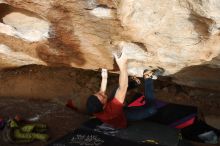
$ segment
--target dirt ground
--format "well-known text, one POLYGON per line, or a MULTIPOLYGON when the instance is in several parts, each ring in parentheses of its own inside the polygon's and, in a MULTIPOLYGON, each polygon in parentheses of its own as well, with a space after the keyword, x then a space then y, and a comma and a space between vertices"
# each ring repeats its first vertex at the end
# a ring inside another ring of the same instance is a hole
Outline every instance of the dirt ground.
MULTIPOLYGON (((19 99, 0 98, 0 106, 1 116, 6 118, 9 117, 13 118, 14 116, 19 115, 23 117, 28 119, 30 118, 39 117, 39 121, 47 124, 49 128, 47 133, 49 134, 50 138, 51 139, 47 142, 34 142, 30 144, 26 145, 33 146, 43 146, 52 141, 62 136, 71 131, 75 128, 79 127, 81 123, 85 121, 88 117, 84 115, 76 113, 76 112, 64 106, 59 105, 55 103, 42 101, 38 101, 34 100, 34 101, 19 99)), ((3 146, 13 146, 16 144, 13 144, 5 143, 1 135, 0 141, 0 145, 3 146)))
MULTIPOLYGON (((13 117, 16 115, 20 115, 25 118, 31 118, 39 116, 41 122, 46 123, 49 128, 48 134, 50 135, 50 139, 47 143, 39 142, 35 142, 28 145, 34 146, 43 146, 52 141, 68 133, 88 119, 88 116, 82 113, 85 112, 85 105, 86 97, 99 89, 100 76, 99 72, 86 70, 65 68, 34 66, 28 66, 16 69, 0 70, 0 116, 5 118, 9 117, 13 117), (64 106, 64 105, 68 99, 73 99, 80 110, 80 113, 72 110, 64 106)), ((161 78, 155 82, 155 94, 158 99, 170 102, 197 106, 200 112, 201 117, 205 119, 208 123, 217 128, 220 128, 220 93, 215 91, 208 91, 204 89, 198 89, 175 84, 168 78, 161 78)), ((107 93, 110 94, 113 89, 117 87, 118 79, 118 75, 114 74, 110 74, 107 93)), ((0 137, 0 146, 13 146, 14 144, 5 143, 0 137)), ((143 87, 140 87, 139 91, 143 91, 143 87)), ((194 144, 200 146, 202 144, 194 144)))

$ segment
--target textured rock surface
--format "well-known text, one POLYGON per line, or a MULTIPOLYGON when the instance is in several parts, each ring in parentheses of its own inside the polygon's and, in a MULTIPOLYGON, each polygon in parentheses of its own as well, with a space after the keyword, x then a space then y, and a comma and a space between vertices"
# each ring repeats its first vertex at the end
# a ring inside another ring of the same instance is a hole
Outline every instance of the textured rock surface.
POLYGON ((129 57, 129 73, 133 75, 141 76, 143 69, 158 66, 165 69, 165 75, 173 76, 176 82, 187 85, 220 90, 218 86, 220 83, 218 74, 220 74, 220 19, 219 15, 220 11, 220 3, 216 0, 160 0, 156 1, 146 0, 69 0, 62 1, 56 0, 0 0, 0 68, 16 67, 29 64, 38 64, 52 66, 60 66, 77 67, 87 69, 94 69, 103 68, 114 69, 112 53, 118 49, 123 48, 129 57), (201 67, 204 69, 192 69, 201 67), (213 71, 215 76, 209 70, 213 71), (215 83, 214 87, 211 83, 215 83))

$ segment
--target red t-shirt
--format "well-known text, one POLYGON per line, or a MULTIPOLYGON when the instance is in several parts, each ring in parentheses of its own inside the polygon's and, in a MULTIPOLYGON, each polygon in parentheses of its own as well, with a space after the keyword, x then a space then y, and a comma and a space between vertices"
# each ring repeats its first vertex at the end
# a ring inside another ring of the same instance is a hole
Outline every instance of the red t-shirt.
POLYGON ((103 111, 99 113, 94 114, 97 118, 101 120, 101 121, 110 125, 114 128, 126 128, 127 126, 127 121, 125 117, 125 115, 123 111, 123 104, 119 102, 116 98, 113 98, 111 101, 107 102, 107 103, 103 111))

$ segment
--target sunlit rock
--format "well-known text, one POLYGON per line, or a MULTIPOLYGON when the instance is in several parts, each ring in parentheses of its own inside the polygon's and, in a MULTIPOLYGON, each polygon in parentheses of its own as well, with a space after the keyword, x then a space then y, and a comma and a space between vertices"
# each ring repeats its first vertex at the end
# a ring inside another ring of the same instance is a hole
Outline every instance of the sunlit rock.
POLYGON ((0 0, 0 3, 5 3, 5 0, 0 0))
POLYGON ((113 18, 113 14, 112 10, 108 8, 98 7, 96 8, 94 8, 94 9, 90 11, 90 15, 91 14, 99 18, 108 19, 109 19, 113 18))
POLYGON ((40 41, 49 37, 49 32, 50 24, 46 21, 42 19, 24 14, 20 12, 13 12, 3 17, 3 23, 10 26, 16 30, 16 36, 31 42, 38 41, 40 41))
POLYGON ((219 22, 220 18, 217 13, 220 13, 219 5, 218 1, 203 1, 199 2, 189 0, 185 1, 171 0, 156 1, 146 0, 122 0, 121 3, 119 10, 118 8, 120 18, 126 34, 130 36, 133 41, 138 42, 142 42, 150 54, 154 54, 149 64, 156 64, 166 69, 168 74, 173 74, 188 66, 199 65, 211 60, 220 54, 219 27, 219 22))
POLYGON ((43 64, 41 65, 45 64, 45 63, 38 59, 30 56, 24 53, 18 52, 12 50, 7 46, 3 44, 0 44, 0 66, 4 67, 5 68, 17 67, 25 65, 34 64, 43 64))
POLYGON ((16 29, 9 25, 3 24, 5 23, 0 23, 0 33, 3 33, 10 36, 16 36, 17 34, 17 33, 16 29))

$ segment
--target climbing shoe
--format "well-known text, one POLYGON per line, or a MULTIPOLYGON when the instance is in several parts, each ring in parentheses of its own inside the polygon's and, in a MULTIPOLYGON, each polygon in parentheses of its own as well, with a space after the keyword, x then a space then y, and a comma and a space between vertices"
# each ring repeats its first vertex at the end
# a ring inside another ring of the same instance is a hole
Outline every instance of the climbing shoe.
POLYGON ((150 78, 154 80, 155 80, 159 77, 157 76, 161 76, 164 72, 165 70, 162 68, 158 67, 158 68, 151 70, 145 69, 143 73, 143 78, 145 79, 150 78))

